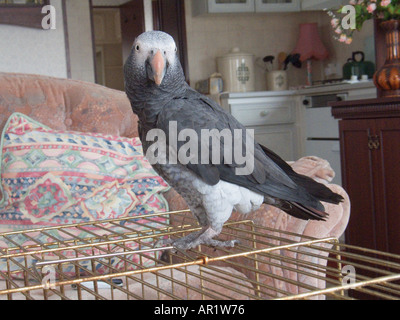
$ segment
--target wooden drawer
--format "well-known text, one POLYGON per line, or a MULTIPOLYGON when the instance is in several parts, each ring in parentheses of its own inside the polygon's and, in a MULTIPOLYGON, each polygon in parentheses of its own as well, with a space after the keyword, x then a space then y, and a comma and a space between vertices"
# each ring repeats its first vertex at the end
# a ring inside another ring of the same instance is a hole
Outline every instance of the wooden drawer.
POLYGON ((290 100, 291 101, 262 102, 258 103, 246 104, 231 105, 231 112, 233 116, 245 126, 259 126, 279 124, 287 124, 295 122, 295 105, 294 101, 290 100))

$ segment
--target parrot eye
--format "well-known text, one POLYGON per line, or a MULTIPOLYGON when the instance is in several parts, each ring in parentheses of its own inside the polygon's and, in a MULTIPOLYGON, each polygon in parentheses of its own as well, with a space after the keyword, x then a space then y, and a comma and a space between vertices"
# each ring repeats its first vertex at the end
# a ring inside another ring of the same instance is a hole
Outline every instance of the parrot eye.
POLYGON ((135 50, 138 51, 140 50, 140 46, 138 45, 136 45, 135 50))
POLYGON ((176 53, 178 49, 176 48, 178 47, 175 47, 175 51, 176 53))

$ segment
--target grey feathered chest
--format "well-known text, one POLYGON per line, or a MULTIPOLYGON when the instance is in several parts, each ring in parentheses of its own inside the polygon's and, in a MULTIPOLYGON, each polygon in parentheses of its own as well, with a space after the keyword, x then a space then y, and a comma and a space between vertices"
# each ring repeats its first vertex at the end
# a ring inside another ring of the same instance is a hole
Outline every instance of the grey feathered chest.
POLYGON ((139 122, 139 135, 142 143, 144 154, 148 156, 148 159, 157 173, 172 187, 182 196, 190 207, 195 206, 199 206, 201 203, 201 194, 197 192, 193 188, 193 184, 196 179, 200 179, 195 174, 184 166, 178 163, 176 164, 170 164, 168 155, 169 151, 168 144, 166 147, 166 154, 167 164, 161 164, 154 160, 148 153, 149 148, 156 142, 152 141, 148 141, 147 136, 150 130, 156 128, 156 123, 152 124, 139 122))

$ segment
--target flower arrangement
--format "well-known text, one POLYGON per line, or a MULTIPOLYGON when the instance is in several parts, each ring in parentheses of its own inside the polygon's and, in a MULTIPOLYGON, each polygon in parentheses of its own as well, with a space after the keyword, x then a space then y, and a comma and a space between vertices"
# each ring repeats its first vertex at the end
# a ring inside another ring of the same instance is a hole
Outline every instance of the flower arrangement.
POLYGON ((400 0, 350 0, 349 5, 343 6, 338 10, 328 10, 328 14, 331 18, 331 24, 335 31, 336 36, 334 37, 339 41, 348 44, 352 43, 354 30, 360 31, 365 21, 376 18, 385 21, 393 19, 400 19, 400 0))

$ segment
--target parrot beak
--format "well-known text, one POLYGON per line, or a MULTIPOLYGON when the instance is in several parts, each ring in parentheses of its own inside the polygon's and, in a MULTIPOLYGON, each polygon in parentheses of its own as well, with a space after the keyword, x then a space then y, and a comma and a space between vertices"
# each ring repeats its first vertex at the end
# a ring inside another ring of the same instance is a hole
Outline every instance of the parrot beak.
POLYGON ((162 82, 165 75, 165 71, 166 63, 164 58, 160 50, 158 50, 151 62, 151 66, 153 73, 153 79, 157 86, 160 86, 162 82))

